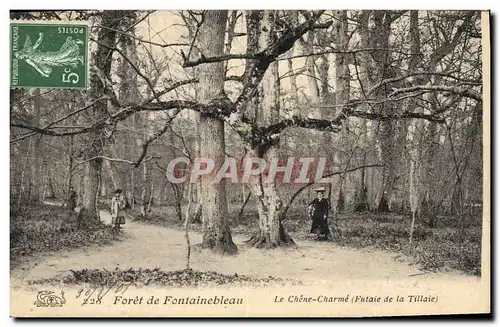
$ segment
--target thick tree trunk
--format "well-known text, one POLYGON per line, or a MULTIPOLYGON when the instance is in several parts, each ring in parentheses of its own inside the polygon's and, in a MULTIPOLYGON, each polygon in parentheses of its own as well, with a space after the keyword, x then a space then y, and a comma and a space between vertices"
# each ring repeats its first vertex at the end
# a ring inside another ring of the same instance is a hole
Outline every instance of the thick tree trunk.
POLYGON ((83 216, 92 221, 98 221, 97 199, 99 188, 99 175, 101 172, 102 162, 99 158, 95 160, 92 160, 86 163, 85 166, 83 184, 83 192, 82 205, 85 212, 84 212, 83 216))
MULTIPOLYGON (((252 193, 256 198, 258 208, 259 220, 259 229, 246 243, 258 248, 274 248, 280 246, 296 245, 293 240, 284 228, 281 221, 283 217, 284 209, 282 201, 277 189, 275 181, 268 181, 266 176, 259 175, 250 177, 250 184, 252 193)), ((272 148, 267 151, 265 159, 269 163, 272 158, 276 158, 277 149, 272 148)), ((249 151, 253 158, 258 157, 258 154, 252 151, 249 151)))
MULTIPOLYGON (((225 181, 215 182, 215 174, 204 174, 201 180, 201 188, 203 223, 203 237, 202 246, 222 254, 235 254, 238 250, 232 239, 228 222, 228 212, 225 181)), ((224 123, 214 118, 201 115, 199 127, 200 141, 200 156, 213 160, 215 164, 214 170, 218 171, 223 164, 225 159, 224 123)), ((200 50, 206 57, 222 55, 224 50, 225 29, 227 18, 227 11, 206 11, 204 22, 201 26, 198 37, 200 50)), ((224 69, 224 62, 207 64, 198 66, 199 86, 199 98, 201 103, 208 103, 222 96, 225 76, 224 69)))
MULTIPOLYGON (((98 33, 97 38, 101 44, 98 44, 93 60, 100 72, 93 71, 91 75, 91 86, 88 95, 87 102, 91 102, 102 97, 104 93, 104 85, 105 81, 102 80, 100 74, 108 79, 111 71, 112 57, 112 51, 108 47, 114 47, 116 36, 116 28, 120 21, 118 18, 124 15, 116 11, 103 11, 101 25, 110 28, 101 28, 98 33), (106 46, 100 45, 105 44, 106 46)), ((95 159, 87 162, 85 166, 84 185, 82 202, 84 213, 81 215, 86 219, 97 222, 99 219, 97 207, 97 200, 99 195, 100 177, 102 166, 102 159, 95 159)), ((87 151, 87 157, 92 158, 101 154, 103 150, 103 143, 101 131, 99 130, 88 134, 90 147, 87 151)), ((89 114, 92 121, 102 118, 107 112, 107 100, 103 99, 98 101, 94 107, 95 109, 89 114)))
MULTIPOLYGON (((282 225, 280 219, 282 217, 283 205, 274 179, 269 180, 261 175, 257 176, 252 176, 251 182, 251 189, 257 200, 259 219, 259 231, 248 240, 249 244, 259 248, 272 248, 284 245, 295 244, 282 225)), ((262 83, 262 115, 260 123, 265 126, 278 122, 280 113, 280 88, 278 67, 278 63, 275 62, 270 65, 263 78, 262 83)), ((274 20, 273 11, 265 11, 261 23, 259 45, 260 49, 275 41, 274 20)), ((278 160, 279 142, 278 140, 267 148, 263 149, 250 149, 249 153, 251 157, 258 157, 263 158, 269 163, 273 160, 278 160)))
MULTIPOLYGON (((380 201, 378 204, 378 211, 385 212, 389 210, 388 206, 395 184, 396 171, 395 166, 396 150, 394 145, 395 123, 391 119, 390 121, 384 121, 379 123, 379 131, 378 135, 380 144, 381 155, 384 165, 382 172, 382 189, 380 201)), ((390 12, 376 11, 373 13, 374 19, 374 27, 372 31, 371 43, 374 48, 387 48, 389 44, 390 27, 392 22, 390 12)), ((375 62, 375 75, 377 79, 391 78, 391 69, 390 67, 391 53, 384 51, 375 51, 373 55, 375 62)), ((389 103, 384 103, 378 108, 381 112, 393 114, 396 108, 389 103)), ((389 91, 382 87, 376 91, 377 99, 382 100, 386 98, 389 91)))

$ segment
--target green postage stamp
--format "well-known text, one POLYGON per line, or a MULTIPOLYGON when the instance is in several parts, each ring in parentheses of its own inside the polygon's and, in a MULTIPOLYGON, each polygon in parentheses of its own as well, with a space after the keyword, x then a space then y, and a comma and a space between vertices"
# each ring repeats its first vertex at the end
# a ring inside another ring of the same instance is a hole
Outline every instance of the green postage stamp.
POLYGON ((57 88, 84 89, 88 87, 89 28, 87 24, 83 23, 76 24, 72 23, 24 22, 10 22, 10 71, 11 75, 10 82, 11 87, 38 88, 57 88))

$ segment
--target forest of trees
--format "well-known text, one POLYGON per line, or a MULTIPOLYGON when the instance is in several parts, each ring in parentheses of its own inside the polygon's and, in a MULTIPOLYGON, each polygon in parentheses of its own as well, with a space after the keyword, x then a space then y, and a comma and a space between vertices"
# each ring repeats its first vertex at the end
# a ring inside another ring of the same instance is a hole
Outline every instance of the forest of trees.
POLYGON ((228 156, 242 163, 245 158, 278 159, 283 162, 287 158, 326 157, 332 182, 326 185, 333 212, 390 211, 408 214, 432 228, 441 215, 456 215, 464 225, 477 204, 482 204, 483 167, 482 156, 482 86, 481 15, 480 11, 307 11, 267 10, 261 11, 213 10, 207 11, 153 11, 11 12, 11 19, 88 21, 91 27, 90 89, 83 91, 56 89, 11 89, 11 186, 11 205, 18 206, 49 198, 67 199, 70 186, 76 188, 85 219, 98 222, 100 202, 110 198, 113 189, 123 188, 129 206, 146 220, 152 206, 168 205, 176 208, 179 219, 183 219, 182 207, 189 202, 189 220, 202 220, 204 246, 220 253, 234 254, 239 250, 232 240, 228 204, 254 202, 259 215, 259 231, 248 241, 255 247, 271 248, 295 243, 283 224, 290 209, 308 200, 309 185, 280 184, 254 175, 247 184, 216 182, 213 174, 203 175, 197 183, 172 184, 165 178, 166 168, 172 159, 182 156, 192 161, 197 157, 212 158, 218 170, 228 156))

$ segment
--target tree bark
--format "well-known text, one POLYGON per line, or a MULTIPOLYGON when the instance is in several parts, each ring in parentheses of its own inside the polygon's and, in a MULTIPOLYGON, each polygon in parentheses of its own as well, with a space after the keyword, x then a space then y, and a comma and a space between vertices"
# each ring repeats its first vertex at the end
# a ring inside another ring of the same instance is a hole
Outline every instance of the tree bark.
MULTIPOLYGON (((195 187, 196 189, 194 193, 196 201, 191 206, 195 208, 193 213, 191 216, 191 223, 202 223, 202 190, 201 179, 197 179, 195 187)), ((195 124, 196 138, 194 144, 194 149, 195 157, 201 157, 200 152, 200 133, 199 129, 200 121, 200 114, 197 112, 192 112, 192 118, 195 124)), ((188 36, 191 41, 195 37, 196 29, 195 23, 191 21, 188 17, 181 13, 181 15, 188 29, 188 36)), ((200 89, 199 83, 193 85, 194 97, 199 100, 199 87, 200 89)), ((199 58, 199 52, 197 47, 193 47, 191 54, 194 57, 199 58)), ((193 77, 198 79, 199 72, 198 69, 192 69, 193 77)), ((170 130, 170 139, 172 144, 174 144, 174 135, 172 130, 170 130)), ((175 148, 172 148, 172 152, 174 157, 176 157, 176 152, 175 148)), ((226 64, 224 70, 227 71, 227 66, 226 64)), ((191 157, 190 160, 194 160, 191 157)))
MULTIPOLYGON (((38 134, 35 138, 35 143, 33 144, 32 155, 30 159, 30 177, 29 181, 30 185, 29 192, 29 200, 37 202, 42 200, 43 191, 45 186, 43 182, 42 168, 43 156, 41 155, 43 152, 42 146, 43 146, 42 138, 38 134)), ((33 89, 33 116, 32 123, 35 127, 40 124, 41 116, 40 114, 43 101, 41 97, 41 92, 39 88, 33 89)))
POLYGON ((68 147, 68 163, 66 175, 66 181, 65 192, 66 196, 64 198, 67 204, 69 204, 70 190, 71 186, 72 188, 73 173, 74 157, 73 159, 74 151, 74 136, 70 136, 69 138, 68 147))
MULTIPOLYGON (((112 51, 108 47, 114 47, 116 36, 116 28, 120 21, 118 18, 123 15, 118 11, 103 11, 101 25, 109 28, 103 28, 99 29, 97 37, 100 44, 98 44, 94 58, 94 62, 100 73, 96 70, 92 71, 90 82, 91 86, 88 93, 87 102, 92 102, 102 97, 105 92, 104 87, 105 83, 99 75, 101 74, 108 79, 111 71, 112 57, 112 51)), ((84 187, 82 203, 84 212, 81 216, 91 221, 97 222, 99 218, 97 207, 97 199, 98 197, 100 176, 102 165, 102 159, 96 159, 87 162, 85 165, 85 173, 83 183, 84 187)), ((87 150, 87 156, 90 158, 100 155, 103 150, 103 146, 102 131, 99 130, 89 133, 89 142, 90 146, 87 150)), ((92 120, 100 118, 107 114, 107 100, 101 98, 94 106, 95 109, 89 114, 92 120)))
MULTIPOLYGON (((203 223, 203 237, 202 246, 211 249, 215 252, 223 254, 237 254, 237 247, 233 242, 229 227, 225 181, 215 182, 215 174, 206 174, 201 176, 201 188, 203 223)), ((225 159, 224 123, 214 118, 204 115, 200 115, 199 131, 200 137, 200 156, 213 160, 215 165, 214 169, 218 171, 223 164, 225 159)), ((198 38, 200 51, 207 57, 223 55, 224 49, 225 30, 227 18, 227 11, 221 10, 205 12, 205 19, 200 28, 198 38)), ((201 103, 209 103, 224 95, 224 83, 225 75, 223 62, 200 65, 198 69, 199 83, 199 98, 201 103)))
MULTIPOLYGON (((408 128, 408 139, 410 144, 408 145, 410 158, 409 181, 409 197, 410 209, 412 213, 412 219, 410 229, 410 237, 409 241, 410 247, 412 246, 414 226, 417 214, 420 212, 420 191, 421 187, 420 178, 421 154, 421 133, 423 129, 420 121, 412 120, 408 128)), ((410 31, 411 49, 412 53, 420 53, 420 36, 418 26, 418 11, 410 11, 410 31)), ((419 56, 415 55, 410 59, 409 68, 410 73, 417 71, 417 67, 419 60, 419 56)), ((406 101, 405 106, 411 106, 410 102, 406 101)), ((419 79, 417 79, 417 84, 420 84, 419 79)), ((423 110, 418 109, 419 112, 423 110)))
MULTIPOLYGON (((341 104, 348 103, 350 96, 350 73, 346 54, 338 53, 335 57, 335 68, 336 72, 335 85, 335 100, 336 104, 341 104)), ((336 34, 335 41, 336 47, 344 51, 348 50, 348 26, 347 11, 337 11, 336 34)), ((330 202, 334 211, 339 212, 338 208, 344 210, 345 204, 345 195, 342 191, 345 176, 339 176, 339 180, 337 184, 337 189, 335 193, 335 201, 330 202)), ((333 161, 334 163, 338 162, 338 152, 333 149, 333 161)), ((327 138, 338 143, 338 135, 332 135, 327 138)), ((326 94, 323 97, 323 103, 327 98, 326 94)), ((327 86, 324 87, 326 93, 327 92, 327 86)), ((326 78, 328 75, 328 69, 326 72, 326 78)), ((330 188, 334 186, 332 181, 330 188)))
MULTIPOLYGON (((259 231, 248 240, 249 244, 258 248, 273 248, 282 245, 286 245, 295 244, 291 237, 287 234, 280 220, 283 208, 281 197, 277 188, 275 179, 268 179, 260 175, 252 177, 250 182, 252 191, 257 199, 259 218, 259 231)), ((262 82, 262 89, 263 93, 262 104, 262 119, 261 123, 265 126, 279 122, 280 108, 280 88, 278 66, 278 62, 272 62, 265 73, 262 82)), ((261 23, 259 45, 261 49, 275 41, 274 21, 274 12, 270 11, 265 11, 261 23)), ((279 142, 278 140, 265 149, 251 148, 248 152, 251 157, 257 157, 262 158, 269 163, 273 160, 278 160, 279 142)))
POLYGON ((143 169, 142 180, 141 201, 141 217, 142 219, 146 219, 148 212, 149 195, 150 189, 150 176, 148 166, 148 162, 144 162, 142 163, 143 169))
MULTIPOLYGON (((355 206, 355 211, 363 211, 373 209, 377 207, 376 200, 376 191, 375 178, 378 172, 378 168, 368 168, 361 170, 360 183, 357 191, 358 195, 357 202, 355 206)), ((378 129, 378 122, 373 121, 369 124, 366 120, 360 123, 362 127, 361 144, 365 145, 365 149, 363 157, 363 165, 370 161, 378 162, 379 158, 377 147, 376 133, 378 129)), ((377 81, 372 71, 374 64, 370 53, 364 52, 354 55, 359 64, 359 84, 360 82, 363 97, 367 96, 366 93, 371 86, 377 81)), ((368 48, 371 46, 370 41, 370 31, 369 24, 372 11, 367 10, 360 12, 359 17, 358 32, 360 36, 361 48, 368 48)), ((372 110, 369 105, 365 105, 361 108, 368 113, 372 110)))

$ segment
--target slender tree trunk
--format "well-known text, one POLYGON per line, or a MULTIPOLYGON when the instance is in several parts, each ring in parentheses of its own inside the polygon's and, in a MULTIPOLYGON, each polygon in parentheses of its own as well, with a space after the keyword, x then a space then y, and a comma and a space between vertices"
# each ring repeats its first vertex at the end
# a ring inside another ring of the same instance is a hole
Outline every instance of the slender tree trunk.
MULTIPOLYGON (((252 53, 254 54, 258 52, 259 46, 260 28, 259 28, 262 17, 262 10, 248 10, 245 17, 247 30, 247 53, 252 53)), ((246 111, 255 123, 259 118, 259 112, 260 110, 259 101, 262 91, 260 85, 256 91, 256 95, 248 102, 246 111)), ((246 60, 245 66, 244 85, 250 81, 250 75, 246 73, 251 66, 252 60, 246 60)))
MULTIPOLYGON (((186 243, 186 269, 190 269, 191 246, 191 244, 189 234, 189 220, 190 212, 192 201, 191 193, 192 191, 192 183, 189 183, 188 188, 188 202, 187 207, 185 212, 184 225, 184 235, 186 243)), ((181 221, 182 219, 182 213, 181 215, 181 221)))
MULTIPOLYGON (((409 178, 409 195, 410 209, 412 213, 412 218, 410 230, 410 237, 409 241, 410 247, 412 246, 414 229, 416 216, 420 209, 420 177, 421 155, 420 146, 421 148, 421 132, 423 127, 420 121, 411 120, 408 131, 410 165, 409 178)), ((420 53, 420 36, 418 26, 418 11, 410 11, 410 31, 411 49, 412 53, 420 53)), ((410 59, 409 68, 409 73, 417 71, 417 65, 420 60, 418 54, 410 59)), ((408 101, 405 106, 409 106, 411 105, 408 101)), ((422 112, 419 108, 416 112, 422 112)), ((421 84, 420 83, 417 79, 417 84, 421 84)))
MULTIPOLYGON (((376 201, 376 176, 378 172, 378 168, 366 168, 361 171, 361 181, 358 192, 358 202, 355 206, 356 211, 362 211, 376 208, 378 204, 376 201)), ((361 144, 365 145, 365 149, 363 159, 363 165, 366 165, 368 161, 378 162, 379 156, 377 149, 377 141, 376 134, 378 130, 378 122, 374 121, 370 123, 366 120, 361 124, 362 128, 361 144)), ((367 93, 374 83, 378 81, 377 76, 374 76, 373 67, 375 67, 371 54, 367 52, 362 52, 354 55, 355 60, 359 63, 359 82, 361 85, 361 92, 363 97, 368 96, 367 93)), ((361 48, 367 48, 371 47, 370 40, 370 29, 369 24, 372 11, 368 10, 360 12, 359 21, 358 27, 360 36, 361 48)), ((365 111, 372 111, 369 105, 364 105, 362 109, 365 111)))
POLYGON ((148 165, 148 162, 144 162, 142 163, 143 169, 142 181, 141 200, 141 217, 142 219, 146 219, 148 212, 148 205, 149 195, 148 193, 150 189, 148 165))
POLYGON ((129 204, 132 210, 136 209, 135 208, 135 172, 136 171, 132 170, 130 172, 130 179, 129 196, 129 204))
MULTIPOLYGON (((288 73, 290 76, 289 78, 290 82, 291 92, 292 106, 296 106, 299 102, 299 98, 298 94, 299 94, 298 90, 297 81, 297 76, 293 69, 293 62, 292 58, 287 60, 288 68, 288 73)), ((292 47, 290 51, 293 56, 293 52, 294 48, 292 47)))
POLYGON ((23 197, 25 194, 25 184, 26 166, 29 159, 30 152, 32 145, 32 141, 33 137, 29 137, 28 144, 26 154, 24 158, 22 167, 20 185, 18 197, 17 206, 19 208, 23 202, 23 197))
MULTIPOLYGON (((182 221, 182 190, 180 190, 178 185, 173 183, 169 183, 171 184, 173 193, 174 193, 175 203, 176 214, 177 214, 179 220, 182 221)), ((188 187, 188 197, 190 194, 190 187, 188 187)))
POLYGON ((246 196, 237 217, 238 220, 242 218, 243 217, 243 213, 246 206, 251 196, 252 192, 249 192, 246 196))
MULTIPOLYGON (((42 200, 43 189, 45 185, 44 186, 43 180, 42 169, 43 155, 42 157, 43 150, 42 145, 43 145, 41 136, 36 136, 32 151, 32 155, 30 159, 30 195, 29 200, 37 202, 42 200)), ((33 89, 33 114, 32 125, 36 126, 40 124, 41 117, 40 114, 43 101, 41 97, 41 92, 39 88, 33 89)))
MULTIPOLYGON (((196 182, 194 195, 196 200, 191 206, 195 208, 194 213, 191 217, 191 223, 202 223, 202 188, 201 179, 198 179, 196 182)), ((194 144, 194 149, 195 157, 201 157, 200 152, 200 133, 199 129, 200 121, 200 114, 197 112, 193 112, 191 114, 195 125, 196 137, 194 144)), ((188 28, 188 36, 191 41, 195 36, 196 28, 193 23, 190 23, 186 17, 187 16, 182 16, 188 28)), ((199 83, 194 85, 193 84, 194 93, 194 97, 199 100, 199 83)), ((199 58, 199 50, 194 46, 190 54, 194 57, 199 58)), ((199 72, 197 68, 192 68, 192 73, 195 78, 198 78, 199 72)), ((170 131, 171 143, 174 144, 173 130, 170 131)), ((176 156, 176 151, 174 147, 171 152, 176 156)), ((228 70, 227 69, 227 65, 225 65, 224 71, 228 70)), ((226 51, 229 47, 229 45, 225 47, 226 51)))
POLYGON ((70 190, 72 186, 73 172, 73 168, 74 162, 73 155, 74 149, 73 151, 74 145, 74 136, 70 136, 69 138, 68 149, 68 163, 66 179, 65 198, 66 203, 69 204, 70 190))
MULTIPOLYGON (((335 61, 336 76, 335 80, 336 92, 335 91, 336 104, 341 104, 348 103, 350 96, 350 73, 346 54, 336 54, 335 61)), ((348 26, 347 11, 337 11, 336 16, 337 16, 336 29, 336 46, 340 49, 346 51, 348 50, 348 26)), ((345 195, 342 191, 342 185, 344 181, 344 176, 339 176, 338 188, 335 193, 336 197, 335 201, 332 205, 334 211, 338 211, 340 207, 343 211, 345 199, 345 195), (342 204, 339 206, 336 204, 342 204)), ((333 162, 338 162, 338 155, 337 151, 334 151, 333 158, 333 162)), ((338 140, 338 136, 335 135, 331 136, 332 140, 338 140)), ((323 101, 326 101, 326 95, 324 95, 323 101)), ((327 91, 327 85, 324 89, 327 91)), ((330 187, 333 187, 333 181, 330 187)), ((327 71, 326 74, 328 76, 327 71)))
MULTIPOLYGON (((203 239, 202 246, 209 248, 216 252, 224 254, 235 254, 238 250, 232 239, 229 227, 225 181, 215 182, 215 174, 204 174, 201 180, 201 188, 203 223, 203 239)), ((224 123, 212 117, 200 115, 199 133, 200 137, 200 151, 201 157, 208 158, 214 161, 216 172, 224 164, 225 155, 224 123)), ((224 50, 225 29, 227 18, 227 11, 220 10, 206 11, 204 23, 200 27, 198 38, 200 51, 207 57, 222 55, 224 50)), ((225 76, 224 71, 224 62, 207 64, 198 66, 199 86, 199 98, 202 103, 208 103, 222 96, 225 76)))
MULTIPOLYGON (((121 180, 121 177, 118 172, 117 172, 113 163, 108 160, 103 160, 104 171, 105 170, 106 171, 110 178, 113 186, 113 190, 119 189, 123 189, 123 184, 121 180)), ((113 150, 111 152, 113 157, 117 158, 117 152, 113 150)), ((113 145, 112 147, 111 145, 110 149, 114 149, 113 145)))
POLYGON ((409 245, 411 248, 413 241, 413 234, 415 222, 416 211, 412 211, 412 217, 410 231, 409 241, 409 245))
MULTIPOLYGON (((316 78, 315 67, 315 56, 307 56, 305 65, 307 74, 308 91, 310 92, 310 104, 318 104, 320 101, 319 89, 318 82, 316 78)), ((314 53, 314 48, 313 48, 315 37, 315 30, 310 30, 307 34, 306 53, 309 54, 314 53)), ((316 118, 322 116, 318 109, 314 109, 310 111, 310 116, 316 118)))

